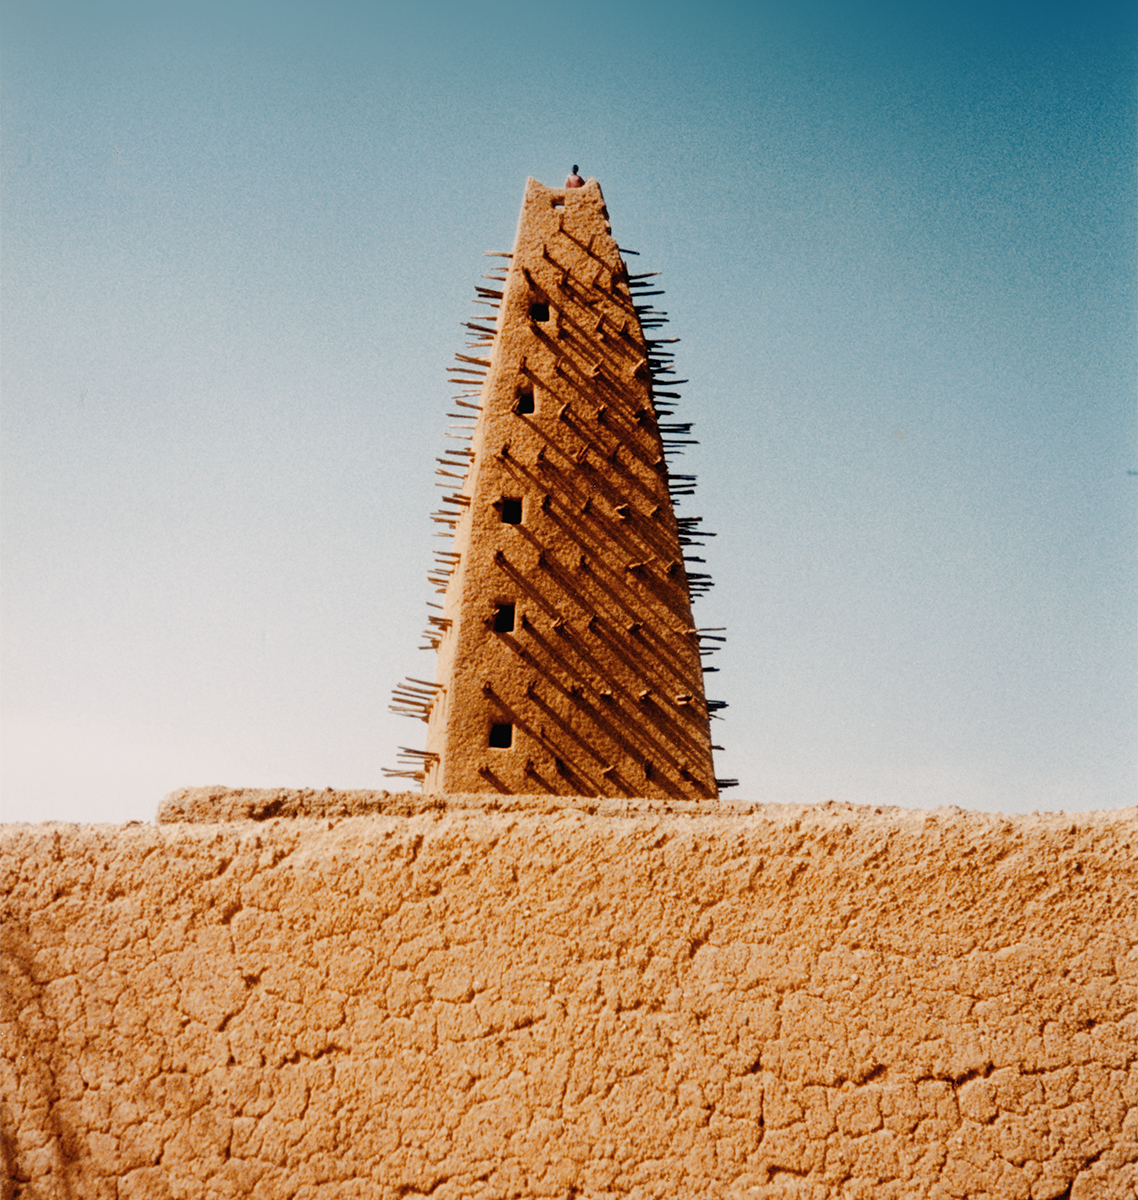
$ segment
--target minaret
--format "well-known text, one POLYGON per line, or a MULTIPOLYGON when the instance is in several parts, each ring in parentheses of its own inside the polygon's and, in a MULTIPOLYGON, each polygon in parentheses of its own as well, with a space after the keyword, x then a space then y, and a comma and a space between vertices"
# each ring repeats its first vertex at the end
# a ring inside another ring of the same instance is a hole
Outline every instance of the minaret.
MULTIPOLYGON (((424 792, 540 793, 692 799, 717 797, 720 782, 715 779, 701 656, 708 635, 694 628, 684 547, 701 535, 692 520, 677 524, 672 492, 690 493, 689 477, 669 477, 652 376, 671 354, 645 339, 637 301, 648 285, 627 273, 598 183, 558 190, 530 180, 527 185, 514 250, 498 288, 478 288, 483 304, 498 307, 497 325, 470 323, 488 353, 459 356, 456 418, 475 421, 458 450, 437 461, 445 485, 454 485, 435 521, 454 536, 432 579, 444 599, 426 634, 438 651, 435 681, 411 679, 395 692, 400 710, 428 721, 426 751, 403 750, 420 768, 400 773, 422 778, 424 792)), ((677 445, 691 426, 663 427, 677 445)))

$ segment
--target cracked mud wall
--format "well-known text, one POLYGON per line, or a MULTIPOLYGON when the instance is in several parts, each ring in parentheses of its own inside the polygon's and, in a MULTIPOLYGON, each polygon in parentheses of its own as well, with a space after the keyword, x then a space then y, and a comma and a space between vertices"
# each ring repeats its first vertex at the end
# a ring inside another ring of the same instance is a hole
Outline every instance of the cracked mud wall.
MULTIPOLYGON (((944 809, 934 814, 865 808, 689 807, 618 802, 420 799, 361 817, 325 798, 324 817, 140 826, 7 826, 0 841, 4 952, 2 1117, 9 1197, 155 1197, 1002 1197, 1134 1200, 1138 1151, 1138 812, 1005 819, 944 809)), ((276 803, 229 806, 245 817, 291 810, 276 803)))

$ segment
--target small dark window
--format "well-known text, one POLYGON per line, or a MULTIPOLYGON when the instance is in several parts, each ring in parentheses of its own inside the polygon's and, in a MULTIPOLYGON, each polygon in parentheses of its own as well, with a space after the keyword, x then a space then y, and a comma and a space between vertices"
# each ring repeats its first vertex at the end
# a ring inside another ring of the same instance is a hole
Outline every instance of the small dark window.
POLYGON ((503 497, 501 501, 501 518, 503 523, 514 525, 520 525, 522 521, 522 500, 518 498, 503 497))
POLYGON ((491 724, 488 742, 489 746, 495 748, 509 748, 512 743, 512 725, 508 723, 491 724))
POLYGON ((534 413, 535 409, 535 401, 533 392, 522 392, 518 397, 514 409, 515 413, 521 415, 534 413))
POLYGON ((545 302, 535 302, 530 305, 530 319, 536 322, 547 322, 549 319, 549 305, 545 302))
POLYGON ((514 630, 515 624, 515 605, 511 603, 504 603, 496 606, 493 621, 493 631, 498 632, 510 632, 514 630))

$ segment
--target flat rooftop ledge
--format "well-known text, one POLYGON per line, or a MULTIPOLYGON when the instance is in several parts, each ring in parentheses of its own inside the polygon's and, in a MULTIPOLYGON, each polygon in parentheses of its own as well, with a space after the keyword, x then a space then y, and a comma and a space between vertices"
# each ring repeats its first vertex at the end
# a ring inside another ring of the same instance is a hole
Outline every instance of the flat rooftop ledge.
POLYGON ((738 816, 773 807, 766 804, 740 803, 729 800, 668 800, 640 798, 604 799, 586 796, 550 796, 546 793, 510 797, 494 792, 459 792, 435 793, 371 791, 337 791, 333 788, 249 787, 214 787, 183 787, 169 794, 158 807, 158 824, 210 824, 222 821, 271 821, 281 817, 308 817, 323 821, 332 818, 373 816, 410 817, 429 812, 533 812, 539 814, 572 811, 592 816, 671 815, 712 816, 738 816))
POLYGON ((385 790, 357 790, 265 788, 231 788, 222 785, 179 789, 169 794, 159 806, 157 819, 160 824, 190 823, 194 824, 286 818, 335 819, 362 816, 415 816, 423 813, 470 812, 553 814, 568 811, 603 817, 648 815, 736 816, 789 809, 785 806, 719 799, 695 801, 652 798, 605 798, 535 794, 389 792, 385 790))
POLYGON ((952 805, 933 809, 859 805, 834 801, 813 805, 791 805, 727 799, 690 801, 649 798, 605 798, 533 794, 388 792, 384 790, 357 790, 273 788, 239 788, 219 785, 176 789, 158 806, 158 824, 207 824, 288 819, 334 820, 370 816, 399 817, 466 813, 551 815, 574 812, 589 817, 615 818, 671 816, 726 819, 752 817, 780 823, 805 821, 812 826, 855 824, 860 827, 879 825, 954 825, 1009 830, 1014 827, 1047 829, 1084 828, 1090 825, 1133 826, 1138 822, 1138 806, 1079 813, 1047 812, 1011 815, 974 811, 952 805))

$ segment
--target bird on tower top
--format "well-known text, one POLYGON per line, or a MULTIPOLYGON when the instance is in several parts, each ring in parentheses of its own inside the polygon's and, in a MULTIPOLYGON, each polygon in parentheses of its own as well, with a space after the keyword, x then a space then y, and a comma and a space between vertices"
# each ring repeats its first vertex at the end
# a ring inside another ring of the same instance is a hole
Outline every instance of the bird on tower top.
POLYGON ((571 173, 567 178, 564 186, 568 188, 584 187, 585 181, 578 173, 578 164, 573 164, 571 173))

